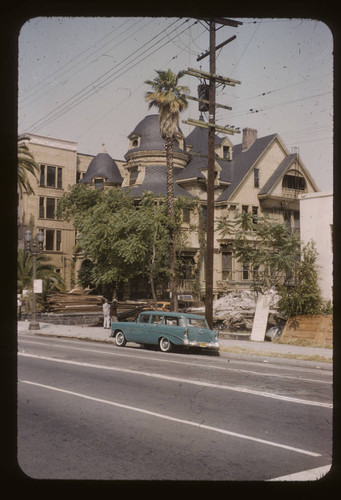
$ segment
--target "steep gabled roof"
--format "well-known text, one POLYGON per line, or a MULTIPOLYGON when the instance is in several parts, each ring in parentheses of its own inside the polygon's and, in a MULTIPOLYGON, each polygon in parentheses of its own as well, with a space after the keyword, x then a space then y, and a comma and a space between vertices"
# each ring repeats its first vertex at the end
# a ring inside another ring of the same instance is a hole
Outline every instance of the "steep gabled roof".
POLYGON ((199 157, 193 157, 183 171, 176 177, 176 181, 182 180, 197 179, 206 179, 201 170, 207 168, 207 159, 199 157))
MULTIPOLYGON (((138 185, 133 185, 122 189, 131 190, 131 193, 134 198, 141 198, 145 191, 151 191, 154 195, 159 196, 167 196, 167 170, 166 165, 154 165, 150 166, 146 166, 145 176, 142 184, 138 185)), ((195 197, 186 191, 186 190, 174 183, 174 193, 175 197, 180 196, 184 196, 192 198, 195 197)), ((176 169, 174 169, 174 179, 176 176, 176 169)))
POLYGON ((118 184, 121 184, 123 180, 118 167, 116 163, 108 153, 102 152, 95 156, 92 160, 89 165, 86 173, 80 181, 82 183, 91 183, 93 178, 97 177, 106 179, 107 182, 118 184))
POLYGON ((284 158, 284 159, 273 173, 266 183, 264 185, 262 189, 260 190, 259 195, 265 195, 269 194, 276 184, 277 182, 290 166, 293 162, 294 160, 298 158, 297 154, 291 154, 284 158))
MULTIPOLYGON (((252 145, 245 151, 242 151, 242 144, 240 144, 233 146, 233 160, 229 163, 230 171, 227 180, 231 182, 230 186, 226 189, 223 192, 217 200, 218 201, 227 201, 231 196, 265 150, 266 150, 277 135, 278 134, 271 134, 271 135, 256 139, 252 145)), ((224 161, 219 164, 223 166, 224 161)))

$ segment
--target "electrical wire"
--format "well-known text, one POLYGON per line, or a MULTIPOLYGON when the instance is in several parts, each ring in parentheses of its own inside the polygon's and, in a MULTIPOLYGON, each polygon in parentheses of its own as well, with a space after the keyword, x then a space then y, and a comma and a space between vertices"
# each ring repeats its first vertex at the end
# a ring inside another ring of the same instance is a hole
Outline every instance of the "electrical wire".
MULTIPOLYGON (((101 90, 120 76, 121 76, 148 57, 149 57, 164 46, 170 42, 168 41, 135 63, 135 61, 146 53, 150 48, 146 49, 142 54, 136 56, 136 53, 152 42, 154 47, 162 42, 166 37, 165 35, 160 41, 155 41, 155 39, 165 32, 163 30, 153 37, 136 51, 132 53, 117 65, 113 68, 109 70, 71 97, 41 118, 34 123, 29 127, 33 132, 42 127, 47 125, 64 114, 64 113, 69 111, 99 90, 101 90), (131 65, 126 71, 112 78, 119 71, 121 71, 129 65, 130 63, 131 65), (116 67, 126 62, 126 63, 123 67, 119 69, 116 67), (133 61, 127 62, 127 60, 135 55, 133 61), (114 75, 106 76, 113 72, 114 70, 114 75), (98 87, 94 87, 96 83, 98 87)), ((175 20, 168 28, 172 26, 179 20, 175 20)), ((187 22, 187 20, 180 25, 181 26, 187 22)), ((174 29, 171 33, 175 31, 174 29)))
MULTIPOLYGON (((77 63, 74 62, 87 52, 104 40, 113 33, 112 31, 89 46, 77 55, 55 70, 44 78, 39 81, 26 90, 22 91, 23 97, 21 98, 22 104, 25 100, 29 99, 41 89, 35 88, 45 84, 43 83, 45 82, 53 77, 61 77, 69 71, 71 70, 67 69, 59 75, 58 74, 65 68, 71 64, 73 65, 71 69, 72 69, 79 65, 83 62, 88 59, 101 50, 121 35, 121 33, 117 34, 115 29, 115 36, 104 44, 100 45, 97 49, 77 63), (25 94, 29 94, 33 89, 33 94, 24 96, 25 94)), ((134 23, 131 27, 124 30, 125 33, 143 20, 139 19, 138 21, 134 23)), ((127 19, 124 23, 120 25, 119 29, 123 28, 131 19, 127 19)), ((55 80, 48 82, 47 85, 55 82, 55 80)), ((137 32, 135 32, 130 36, 132 36, 137 32)))

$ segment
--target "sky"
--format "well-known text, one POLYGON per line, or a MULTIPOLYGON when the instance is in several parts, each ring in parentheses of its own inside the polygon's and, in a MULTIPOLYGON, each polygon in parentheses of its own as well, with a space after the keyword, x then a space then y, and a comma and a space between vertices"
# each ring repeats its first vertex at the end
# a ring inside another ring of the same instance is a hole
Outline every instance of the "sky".
MULTIPOLYGON (((95 155, 102 151, 102 144, 114 159, 123 160, 128 148, 128 136, 146 115, 158 113, 155 107, 149 110, 144 94, 151 88, 144 81, 154 79, 157 70, 170 69, 174 72, 191 68, 209 71, 209 57, 197 62, 197 57, 209 49, 209 33, 207 23, 194 18, 106 17, 36 17, 26 22, 21 29, 18 42, 19 56, 18 134, 29 133, 77 142, 79 153, 95 155)), ((319 20, 295 18, 237 18, 242 24, 236 28, 217 24, 216 46, 236 34, 236 39, 217 51, 216 73, 242 82, 234 86, 217 86, 216 102, 232 107, 232 111, 216 108, 216 124, 241 128, 250 127, 258 130, 258 137, 278 133, 290 153, 297 147, 303 164, 307 167, 320 190, 333 190, 333 36, 328 26, 319 20)), ((199 119, 198 103, 190 100, 188 108, 180 116, 180 127, 186 137, 193 128, 181 121, 190 118, 199 119)), ((184 75, 178 84, 189 86, 190 95, 197 97, 197 87, 200 82, 196 77, 184 75)), ((229 137, 233 144, 241 143, 241 133, 229 137)))

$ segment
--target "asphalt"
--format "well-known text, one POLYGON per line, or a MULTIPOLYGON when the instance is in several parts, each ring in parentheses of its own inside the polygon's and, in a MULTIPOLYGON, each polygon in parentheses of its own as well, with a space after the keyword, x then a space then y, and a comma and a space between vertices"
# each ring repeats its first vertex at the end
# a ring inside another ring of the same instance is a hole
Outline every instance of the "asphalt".
MULTIPOLYGON (((237 359, 250 359, 267 363, 278 363, 312 367, 327 370, 332 370, 333 353, 333 349, 321 347, 301 346, 266 341, 262 342, 257 342, 249 340, 229 339, 223 333, 219 333, 220 351, 221 355, 237 359)), ((18 333, 25 334, 33 334, 39 336, 78 339, 106 343, 115 345, 115 340, 110 337, 110 330, 100 327, 77 325, 57 325, 45 323, 40 323, 40 330, 29 330, 29 321, 18 321, 17 326, 18 333)))

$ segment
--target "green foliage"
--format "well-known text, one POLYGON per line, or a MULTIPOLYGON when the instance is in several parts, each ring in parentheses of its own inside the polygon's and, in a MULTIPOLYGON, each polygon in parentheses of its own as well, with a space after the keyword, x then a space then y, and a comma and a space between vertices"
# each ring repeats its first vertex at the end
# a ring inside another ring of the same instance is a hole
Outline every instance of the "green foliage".
POLYGON ((141 201, 137 207, 134 199, 130 194, 115 188, 104 191, 94 190, 82 185, 77 185, 69 188, 69 192, 64 195, 58 205, 58 216, 62 218, 73 222, 78 232, 78 251, 82 251, 92 264, 78 276, 83 286, 90 283, 95 286, 108 285, 116 285, 120 283, 139 276, 148 276, 152 285, 155 278, 167 275, 169 267, 169 230, 171 226, 176 236, 177 245, 181 247, 181 215, 184 206, 189 207, 190 201, 178 198, 175 205, 175 218, 171 221, 167 215, 167 207, 164 198, 157 198, 151 193, 145 193, 141 201))
POLYGON ((259 217, 248 213, 240 213, 232 220, 225 218, 218 220, 218 230, 221 231, 222 236, 231 238, 231 248, 238 261, 249 267, 253 277, 251 285, 253 290, 257 293, 264 293, 272 288, 276 288, 279 284, 291 279, 295 270, 299 253, 299 238, 296 233, 293 233, 287 224, 282 224, 263 217, 259 217))
POLYGON ((281 297, 278 304, 279 310, 287 317, 294 317, 298 315, 311 315, 330 312, 328 305, 323 302, 318 282, 317 265, 316 267, 317 253, 315 245, 312 241, 306 244, 302 249, 302 260, 297 265, 297 281, 296 286, 291 288, 283 286, 279 287, 279 292, 281 297))
MULTIPOLYGON (((56 266, 50 263, 50 258, 43 254, 37 254, 37 260, 36 275, 37 279, 42 279, 43 283, 43 290, 42 294, 39 294, 37 298, 38 304, 42 310, 47 310, 47 301, 50 294, 55 291, 65 291, 65 284, 61 275, 56 272, 56 266)), ((23 290, 32 290, 33 286, 33 258, 31 254, 22 250, 18 250, 17 261, 18 266, 17 269, 17 286, 18 292, 22 293, 23 290)))
POLYGON ((166 71, 156 71, 157 75, 152 82, 150 79, 144 82, 152 87, 152 91, 146 92, 145 97, 146 101, 149 102, 149 108, 156 106, 159 110, 159 116, 161 136, 165 139, 167 138, 174 139, 178 130, 178 121, 180 112, 187 108, 188 104, 185 94, 189 93, 188 87, 178 85, 178 81, 184 74, 183 70, 175 74, 169 69, 166 71))
POLYGON ((29 179, 28 173, 33 175, 36 180, 39 172, 39 166, 36 162, 32 154, 28 148, 27 145, 22 143, 23 144, 18 144, 18 159, 17 176, 18 190, 21 197, 24 191, 29 195, 34 194, 34 190, 31 185, 29 179))

